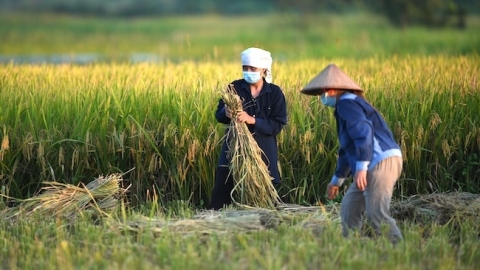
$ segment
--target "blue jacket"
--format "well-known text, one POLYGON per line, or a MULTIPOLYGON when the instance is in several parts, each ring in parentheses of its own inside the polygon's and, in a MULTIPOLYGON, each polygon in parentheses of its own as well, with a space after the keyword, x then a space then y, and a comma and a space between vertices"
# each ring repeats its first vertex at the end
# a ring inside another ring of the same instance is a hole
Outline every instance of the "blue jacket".
POLYGON ((346 177, 350 175, 355 175, 356 170, 369 170, 376 166, 379 162, 387 158, 394 156, 402 157, 402 153, 400 147, 395 141, 391 132, 380 113, 365 100, 351 93, 347 92, 341 96, 337 102, 334 113, 336 120, 338 137, 340 144, 336 169, 331 181, 333 185, 341 186, 346 177))

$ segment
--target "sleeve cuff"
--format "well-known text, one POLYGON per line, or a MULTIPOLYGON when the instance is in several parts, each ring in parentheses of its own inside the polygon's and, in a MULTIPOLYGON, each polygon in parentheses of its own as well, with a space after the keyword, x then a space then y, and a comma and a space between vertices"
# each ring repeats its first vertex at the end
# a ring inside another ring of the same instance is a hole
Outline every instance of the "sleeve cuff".
POLYGON ((367 170, 368 170, 368 167, 370 163, 369 161, 357 161, 356 164, 356 171, 367 170))
POLYGON ((334 175, 332 178, 330 183, 336 186, 341 186, 343 183, 345 179, 346 178, 340 178, 334 175))

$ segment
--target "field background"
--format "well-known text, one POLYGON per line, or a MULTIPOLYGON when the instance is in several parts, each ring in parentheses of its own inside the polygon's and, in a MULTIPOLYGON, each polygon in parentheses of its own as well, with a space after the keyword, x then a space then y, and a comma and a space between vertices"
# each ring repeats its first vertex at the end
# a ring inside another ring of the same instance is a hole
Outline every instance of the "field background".
MULTIPOLYGON (((480 98, 478 80, 480 72, 480 18, 468 16, 466 29, 393 28, 379 15, 360 13, 338 15, 322 14, 300 16, 287 13, 262 16, 166 16, 162 17, 102 18, 88 16, 25 14, 0 14, 0 141, 0 178, 4 205, 15 206, 14 198, 30 198, 39 191, 44 180, 75 184, 86 183, 101 175, 124 173, 125 187, 130 185, 128 199, 132 207, 119 206, 120 220, 133 219, 140 214, 168 219, 187 218, 208 204, 213 186, 213 176, 224 127, 214 121, 214 112, 221 88, 241 75, 239 54, 245 48, 256 46, 272 51, 274 82, 283 88, 288 102, 289 123, 279 137, 280 163, 283 182, 280 194, 285 202, 307 205, 322 203, 331 204, 325 197, 326 186, 334 169, 338 147, 332 111, 322 106, 316 98, 300 95, 299 90, 329 63, 335 63, 365 89, 367 98, 385 117, 404 153, 404 170, 395 190, 395 201, 415 195, 461 191, 480 193, 480 98)), ((443 226, 400 223, 406 242, 394 249, 385 238, 372 241, 360 237, 345 241, 340 236, 338 220, 332 220, 320 236, 298 227, 281 226, 275 231, 207 236, 203 234, 181 235, 171 232, 155 235, 146 230, 132 235, 107 223, 93 224, 88 216, 71 225, 58 217, 0 223, 0 237, 4 247, 0 253, 0 262, 6 269, 192 269, 225 269, 331 269, 335 268, 440 269, 475 269, 479 262, 478 216, 458 223, 461 216, 443 226)))

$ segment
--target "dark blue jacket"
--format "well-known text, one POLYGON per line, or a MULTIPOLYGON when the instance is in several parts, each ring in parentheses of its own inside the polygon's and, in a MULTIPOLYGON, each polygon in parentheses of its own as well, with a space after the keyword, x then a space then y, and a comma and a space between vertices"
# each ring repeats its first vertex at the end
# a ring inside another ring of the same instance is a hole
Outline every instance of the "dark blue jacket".
MULTIPOLYGON (((268 166, 271 175, 274 183, 280 183, 280 178, 277 164, 278 158, 278 150, 276 137, 287 123, 286 101, 283 93, 279 86, 264 81, 262 89, 256 99, 252 97, 249 85, 244 79, 240 79, 231 83, 243 101, 243 110, 256 118, 256 124, 247 126, 264 154, 263 159, 268 166)), ((229 124, 231 119, 226 116, 224 101, 220 98, 215 115, 218 122, 226 124, 229 124)), ((223 144, 218 165, 221 166, 230 164, 226 156, 227 145, 225 140, 223 144)))
POLYGON ((347 92, 341 96, 337 102, 334 113, 336 120, 337 130, 340 146, 338 153, 338 161, 334 176, 331 182, 332 184, 340 186, 345 178, 350 175, 354 175, 357 170, 369 170, 376 166, 379 162, 389 157, 396 156, 402 157, 401 149, 395 141, 391 132, 380 113, 365 100, 351 93, 347 92))

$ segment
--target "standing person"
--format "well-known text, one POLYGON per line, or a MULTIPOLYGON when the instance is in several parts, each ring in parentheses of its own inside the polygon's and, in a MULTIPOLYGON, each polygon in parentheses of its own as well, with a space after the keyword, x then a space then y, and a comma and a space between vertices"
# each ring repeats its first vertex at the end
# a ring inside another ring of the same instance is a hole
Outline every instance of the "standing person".
MULTIPOLYGON (((241 61, 243 73, 243 79, 236 80, 231 83, 243 102, 243 111, 238 114, 237 120, 245 123, 255 139, 260 149, 263 151, 262 158, 268 167, 274 185, 280 184, 280 177, 277 163, 278 159, 277 136, 287 122, 286 101, 283 93, 279 86, 272 83, 272 74, 271 72, 272 60, 270 52, 257 48, 249 48, 241 53, 241 61)), ((229 170, 229 161, 227 155, 228 148, 227 141, 224 141, 222 147, 215 174, 215 183, 212 195, 210 207, 216 210, 220 209, 232 202, 231 193, 234 186, 234 182, 229 170)), ((231 120, 231 114, 228 108, 222 99, 220 99, 215 114, 217 121, 225 124, 229 124, 231 120)))
POLYGON ((338 195, 339 189, 347 176, 352 175, 354 182, 348 189, 341 202, 341 215, 343 236, 347 236, 351 230, 360 230, 363 216, 366 211, 367 219, 378 235, 381 231, 381 223, 389 226, 389 238, 394 244, 403 239, 395 220, 390 215, 390 205, 394 186, 402 171, 402 153, 384 119, 374 107, 366 101, 363 90, 350 78, 334 64, 330 64, 300 92, 310 95, 320 95, 322 103, 326 106, 334 108, 334 113, 340 145, 335 173, 327 187, 328 199, 333 199, 338 195))

